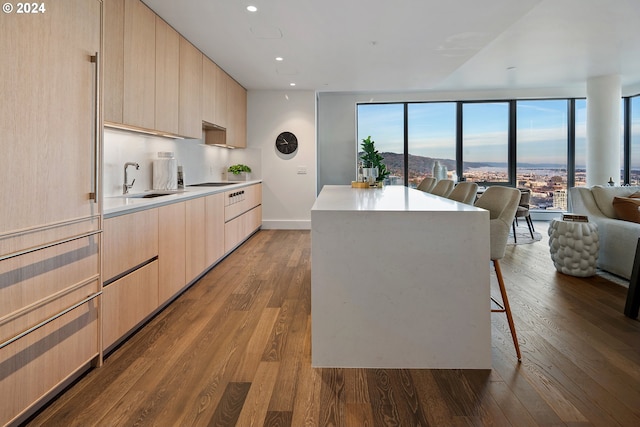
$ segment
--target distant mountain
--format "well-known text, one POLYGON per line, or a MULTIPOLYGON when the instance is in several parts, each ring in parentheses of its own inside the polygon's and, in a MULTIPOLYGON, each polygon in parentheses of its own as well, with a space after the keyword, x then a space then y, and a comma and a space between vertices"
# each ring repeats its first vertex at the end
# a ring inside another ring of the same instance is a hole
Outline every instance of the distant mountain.
MULTIPOLYGON (((452 159, 435 158, 413 155, 409 155, 409 177, 416 175, 421 175, 426 171, 432 171, 436 159, 442 165, 446 166, 449 171, 456 170, 456 161, 452 159)), ((381 154, 387 167, 392 173, 403 174, 403 170, 404 158, 403 154, 384 152, 379 154, 381 154)), ((549 163, 519 163, 518 168, 535 169, 566 169, 566 165, 549 163)), ((466 167, 476 168, 487 167, 507 168, 507 164, 502 162, 465 162, 466 167)))

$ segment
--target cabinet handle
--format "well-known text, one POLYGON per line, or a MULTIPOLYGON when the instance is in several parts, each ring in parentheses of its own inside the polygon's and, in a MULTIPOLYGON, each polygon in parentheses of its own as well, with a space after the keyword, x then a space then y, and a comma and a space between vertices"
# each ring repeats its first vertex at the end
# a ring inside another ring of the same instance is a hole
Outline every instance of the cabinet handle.
POLYGON ((99 159, 101 132, 101 122, 100 118, 101 114, 100 107, 100 65, 99 52, 96 52, 94 56, 91 56, 91 62, 95 64, 94 83, 94 122, 93 165, 93 175, 92 190, 89 196, 93 201, 94 203, 98 203, 99 197, 98 191, 99 187, 99 165, 98 167, 99 159))
POLYGON ((79 302, 54 315, 47 319, 37 324, 7 340, 1 343, 0 344, 0 349, 1 349, 20 339, 64 315, 97 297, 102 294, 102 290, 91 295, 79 302))
POLYGON ((0 256, 0 261, 3 261, 20 256, 59 245, 91 236, 102 233, 102 230, 96 230, 67 238, 41 245, 18 251, 4 255, 0 256))

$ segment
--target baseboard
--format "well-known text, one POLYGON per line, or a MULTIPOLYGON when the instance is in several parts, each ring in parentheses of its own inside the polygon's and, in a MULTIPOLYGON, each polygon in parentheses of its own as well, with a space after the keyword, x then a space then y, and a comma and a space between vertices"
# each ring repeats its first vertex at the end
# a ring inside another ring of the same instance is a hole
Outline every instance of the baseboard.
POLYGON ((311 220, 266 220, 262 219, 262 229, 272 229, 295 230, 311 230, 311 220))

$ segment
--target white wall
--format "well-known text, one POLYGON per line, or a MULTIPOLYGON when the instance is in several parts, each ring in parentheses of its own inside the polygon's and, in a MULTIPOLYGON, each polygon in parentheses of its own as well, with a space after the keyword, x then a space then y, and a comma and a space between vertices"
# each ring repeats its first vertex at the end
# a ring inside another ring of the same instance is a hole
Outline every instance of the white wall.
POLYGON ((310 229, 310 210, 316 198, 316 98, 314 91, 250 91, 248 93, 247 129, 248 149, 261 153, 261 157, 259 174, 263 180, 263 229, 310 229), (290 131, 298 137, 298 149, 294 154, 287 156, 281 154, 275 148, 275 139, 282 131, 290 131), (306 174, 298 173, 300 169, 306 169, 306 174))
POLYGON ((237 163, 246 164, 252 168, 252 178, 259 179, 260 161, 260 153, 250 149, 234 150, 219 147, 204 145, 202 141, 193 139, 178 140, 107 128, 104 132, 104 160, 103 189, 105 197, 121 195, 123 183, 123 170, 125 162, 137 162, 140 166, 139 170, 129 167, 129 180, 136 179, 132 193, 145 191, 152 189, 152 164, 159 151, 173 151, 178 164, 183 166, 185 182, 186 185, 204 182, 218 181, 226 179, 226 170, 229 165, 237 163))

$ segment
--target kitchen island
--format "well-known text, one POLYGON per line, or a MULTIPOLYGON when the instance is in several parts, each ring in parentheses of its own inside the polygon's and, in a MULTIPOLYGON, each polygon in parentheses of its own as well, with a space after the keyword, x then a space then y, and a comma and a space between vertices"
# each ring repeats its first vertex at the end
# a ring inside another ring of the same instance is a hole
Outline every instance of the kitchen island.
POLYGON ((312 244, 311 297, 312 313, 312 366, 320 367, 491 369, 489 215, 488 211, 401 186, 388 186, 381 189, 355 189, 348 186, 324 186, 311 210, 312 244))

